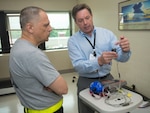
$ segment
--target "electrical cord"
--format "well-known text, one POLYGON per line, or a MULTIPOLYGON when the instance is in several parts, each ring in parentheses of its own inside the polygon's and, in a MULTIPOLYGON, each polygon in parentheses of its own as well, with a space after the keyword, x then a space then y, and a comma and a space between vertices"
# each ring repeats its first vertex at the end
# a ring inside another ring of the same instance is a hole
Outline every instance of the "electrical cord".
POLYGON ((121 89, 121 78, 119 68, 118 64, 119 64, 117 61, 117 71, 119 78, 119 89, 121 89))
POLYGON ((125 90, 122 89, 121 82, 121 77, 119 69, 118 62, 117 63, 117 72, 119 77, 119 81, 116 82, 119 82, 119 86, 117 85, 118 86, 114 85, 115 86, 111 85, 113 84, 105 85, 102 87, 102 91, 99 93, 98 94, 93 92, 92 89, 90 92, 92 97, 94 97, 96 99, 101 99, 101 97, 105 98, 105 103, 111 106, 115 107, 124 106, 128 106, 131 102, 131 98, 129 97, 131 97, 129 93, 125 90))
POLYGON ((108 94, 104 96, 106 96, 105 103, 111 106, 115 107, 122 106, 126 106, 130 104, 131 103, 131 99, 128 95, 128 92, 124 91, 121 87, 121 77, 118 64, 119 64, 117 61, 117 71, 119 78, 119 86, 117 87, 118 86, 115 87, 114 85, 113 89, 116 89, 115 92, 109 92, 109 90, 106 91, 110 93, 106 93, 108 94))
POLYGON ((90 91, 91 96, 95 98, 96 99, 101 99, 102 98, 102 94, 101 93, 99 94, 94 94, 94 93, 90 91))
POLYGON ((121 90, 116 91, 118 92, 110 93, 110 95, 107 95, 105 99, 105 103, 109 105, 114 107, 125 106, 129 105, 131 103, 131 99, 128 95, 127 97, 128 93, 128 92, 121 90))

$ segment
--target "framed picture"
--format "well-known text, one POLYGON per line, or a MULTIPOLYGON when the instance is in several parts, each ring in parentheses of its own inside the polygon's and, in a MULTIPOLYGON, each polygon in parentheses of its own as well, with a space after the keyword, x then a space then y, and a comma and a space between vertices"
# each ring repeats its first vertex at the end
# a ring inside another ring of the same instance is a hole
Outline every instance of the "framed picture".
POLYGON ((118 14, 119 12, 118 21, 119 19, 118 24, 118 29, 121 30, 150 30, 150 0, 126 0, 128 1, 120 2, 118 5, 118 14))

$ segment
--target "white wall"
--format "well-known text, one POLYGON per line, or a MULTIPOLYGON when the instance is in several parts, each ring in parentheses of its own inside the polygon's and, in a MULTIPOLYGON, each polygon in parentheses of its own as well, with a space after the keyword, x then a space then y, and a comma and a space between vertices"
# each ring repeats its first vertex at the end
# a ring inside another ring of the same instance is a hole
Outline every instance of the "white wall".
MULTIPOLYGON (((121 74, 121 78, 127 80, 128 85, 130 86, 133 84, 135 84, 138 91, 150 98, 150 92, 149 88, 150 82, 150 49, 150 31, 119 31, 118 28, 118 3, 126 0, 84 0, 80 0, 81 3, 87 3, 92 8, 94 19, 94 24, 97 26, 104 27, 109 29, 113 31, 116 35, 118 37, 121 35, 127 36, 130 42, 132 54, 131 59, 126 63, 119 63, 119 69, 121 74)), ((118 77, 116 66, 116 62, 114 62, 113 65, 112 69, 112 73, 117 79, 118 77)))
POLYGON ((72 9, 73 6, 76 2, 76 0, 70 0, 72 1, 68 0, 0 0, 0 10, 20 10, 25 7, 27 6, 31 6, 32 5, 37 6, 49 11, 64 11, 72 9))

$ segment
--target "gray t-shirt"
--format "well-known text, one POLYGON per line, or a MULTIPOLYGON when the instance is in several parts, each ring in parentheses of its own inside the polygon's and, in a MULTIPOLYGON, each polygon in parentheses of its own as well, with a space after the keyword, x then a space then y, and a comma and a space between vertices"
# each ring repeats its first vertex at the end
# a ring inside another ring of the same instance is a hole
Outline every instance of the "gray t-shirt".
POLYGON ((27 108, 36 109, 44 109, 49 107, 55 104, 64 97, 61 96, 56 94, 57 93, 47 91, 47 90, 44 88, 48 86, 60 75, 58 71, 54 68, 46 55, 39 49, 26 40, 22 39, 18 39, 13 47, 12 47, 10 55, 9 64, 10 71, 11 75, 11 79, 15 87, 16 93, 20 100, 22 105, 27 108))

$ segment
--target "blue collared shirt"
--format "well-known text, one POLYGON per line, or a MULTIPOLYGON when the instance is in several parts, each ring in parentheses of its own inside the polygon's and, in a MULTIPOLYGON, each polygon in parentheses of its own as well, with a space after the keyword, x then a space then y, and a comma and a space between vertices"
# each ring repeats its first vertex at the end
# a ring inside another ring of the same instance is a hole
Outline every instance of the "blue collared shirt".
POLYGON ((102 52, 107 51, 111 51, 115 47, 118 54, 118 58, 115 60, 122 62, 126 62, 130 58, 131 52, 123 52, 120 46, 114 44, 118 41, 116 36, 110 31, 106 29, 98 27, 95 27, 93 31, 92 36, 90 37, 86 34, 81 31, 76 32, 76 33, 69 38, 68 43, 68 49, 70 58, 74 68, 78 72, 79 76, 91 78, 100 77, 104 76, 109 73, 110 73, 111 69, 111 63, 109 64, 105 64, 101 66, 98 63, 98 56, 101 56, 102 52), (94 44, 94 33, 96 32, 95 50, 96 54, 96 58, 94 59, 90 59, 90 54, 93 54, 93 49, 92 47, 85 37, 87 37, 92 44, 93 46, 94 44))

